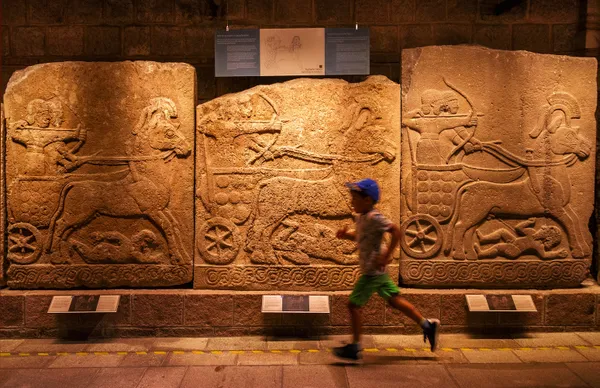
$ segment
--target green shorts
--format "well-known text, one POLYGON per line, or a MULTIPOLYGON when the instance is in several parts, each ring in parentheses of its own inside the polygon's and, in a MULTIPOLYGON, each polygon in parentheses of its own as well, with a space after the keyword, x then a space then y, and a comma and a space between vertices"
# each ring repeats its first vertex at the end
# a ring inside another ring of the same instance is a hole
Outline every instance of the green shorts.
POLYGON ((396 284, 391 279, 388 274, 383 274, 374 276, 364 275, 361 276, 355 285, 350 297, 350 303, 356 306, 360 307, 367 303, 370 298, 375 291, 385 300, 387 301, 392 297, 399 294, 400 290, 396 284))

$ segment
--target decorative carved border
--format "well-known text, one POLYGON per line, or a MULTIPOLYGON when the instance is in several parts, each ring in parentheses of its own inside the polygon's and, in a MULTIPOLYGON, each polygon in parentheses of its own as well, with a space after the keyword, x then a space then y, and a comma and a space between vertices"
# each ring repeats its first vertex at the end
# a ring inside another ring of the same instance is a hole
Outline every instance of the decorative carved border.
MULTIPOLYGON (((287 266, 262 266, 258 265, 238 266, 218 266, 196 265, 194 276, 194 289, 217 289, 271 291, 284 290, 321 291, 351 290, 360 275, 360 268, 356 266, 329 266, 309 267, 287 266)), ((397 273, 397 268, 389 271, 397 273)))
POLYGON ((8 268, 8 286, 15 289, 54 288, 63 289, 78 287, 100 288, 131 287, 157 287, 179 285, 190 282, 192 278, 191 266, 165 265, 34 265, 13 265, 8 268))
POLYGON ((498 261, 491 262, 475 261, 424 261, 408 260, 401 264, 400 272, 404 284, 409 285, 445 287, 458 286, 469 286, 497 288, 530 288, 573 287, 579 285, 589 274, 590 260, 555 260, 551 262, 531 261, 502 262, 498 261))

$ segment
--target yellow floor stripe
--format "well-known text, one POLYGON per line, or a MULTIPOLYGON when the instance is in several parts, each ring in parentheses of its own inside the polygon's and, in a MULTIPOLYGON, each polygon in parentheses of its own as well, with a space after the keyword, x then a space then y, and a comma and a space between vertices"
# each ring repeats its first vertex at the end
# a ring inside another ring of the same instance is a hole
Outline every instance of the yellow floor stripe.
MULTIPOLYGON (((26 352, 15 353, 7 352, 0 352, 0 357, 21 356, 19 357, 34 356, 47 356, 51 355, 64 356, 69 355, 86 356, 90 355, 103 356, 114 354, 122 356, 130 354, 145 355, 151 353, 157 355, 166 355, 170 353, 177 355, 182 355, 191 351, 177 350, 170 351, 158 350, 156 351, 128 351, 104 352, 102 351, 88 352, 37 352, 30 353, 26 352)), ((445 347, 439 350, 447 352, 460 351, 466 352, 475 351, 512 351, 516 350, 527 351, 540 350, 538 351, 588 349, 600 349, 600 345, 575 345, 573 346, 556 346, 524 347, 512 348, 508 347, 494 348, 485 347, 475 348, 466 347, 454 348, 445 347)), ((194 350, 190 352, 193 354, 204 354, 208 353, 217 355, 226 353, 235 354, 243 354, 247 353, 258 354, 269 353, 280 354, 286 352, 296 354, 304 352, 310 353, 331 352, 329 347, 324 349, 297 349, 281 350, 277 349, 269 350, 214 350, 208 351, 194 350)), ((393 352, 405 351, 406 352, 429 351, 430 349, 426 347, 422 348, 396 348, 392 347, 378 348, 375 347, 362 349, 366 353, 371 353, 384 351, 393 352)))
POLYGON ((594 345, 594 348, 600 349, 600 345, 594 345))

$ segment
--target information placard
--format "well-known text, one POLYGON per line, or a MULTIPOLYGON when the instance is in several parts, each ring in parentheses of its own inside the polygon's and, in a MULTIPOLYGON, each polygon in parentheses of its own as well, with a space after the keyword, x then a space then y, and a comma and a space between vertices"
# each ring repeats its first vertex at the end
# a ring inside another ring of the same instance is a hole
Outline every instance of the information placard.
POLYGON ((329 297, 325 295, 264 295, 262 298, 262 302, 261 313, 330 313, 329 302, 329 297))
POLYGON ((215 77, 256 76, 308 76, 331 75, 348 75, 352 74, 365 75, 370 74, 370 33, 368 28, 290 28, 286 29, 249 29, 226 31, 217 31, 215 35, 215 77))
POLYGON ((111 313, 117 312, 120 299, 120 295, 78 295, 76 296, 55 296, 53 297, 49 307, 47 313, 111 313))
POLYGON ((246 29, 244 30, 222 31, 217 31, 215 37, 215 77, 221 77, 248 76, 260 76, 260 30, 256 29, 246 29))
POLYGON ((366 75, 370 74, 370 34, 368 28, 361 28, 357 29, 351 28, 327 28, 325 31, 326 58, 325 63, 326 75, 340 75, 359 74, 366 75))
POLYGON ((469 311, 474 312, 537 312, 536 308, 531 295, 508 295, 504 294, 500 295, 487 295, 477 294, 475 295, 465 295, 469 311))

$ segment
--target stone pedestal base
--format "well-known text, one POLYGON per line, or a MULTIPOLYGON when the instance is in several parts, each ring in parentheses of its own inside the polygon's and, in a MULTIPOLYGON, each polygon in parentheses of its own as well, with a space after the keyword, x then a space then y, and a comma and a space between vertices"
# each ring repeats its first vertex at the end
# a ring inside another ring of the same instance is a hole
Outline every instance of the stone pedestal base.
MULTIPOLYGON (((249 291, 172 290, 113 290, 25 291, 0 289, 0 338, 59 338, 74 332, 85 333, 93 337, 178 336, 207 336, 273 335, 298 336, 341 334, 349 334, 351 330, 347 305, 349 292, 312 292, 331 296, 331 314, 264 314, 260 312, 262 295, 277 292, 249 291), (86 294, 121 294, 121 301, 117 314, 46 314, 53 295, 82 295, 86 294)), ((530 290, 476 290, 402 289, 402 295, 419 309, 424 316, 441 319, 444 333, 499 333, 533 331, 547 332, 560 331, 600 331, 600 286, 587 279, 580 289, 530 290), (469 313, 465 294, 531 294, 538 313, 469 313)), ((363 309, 363 321, 365 334, 416 334, 420 328, 403 315, 393 310, 375 295, 363 309)))

